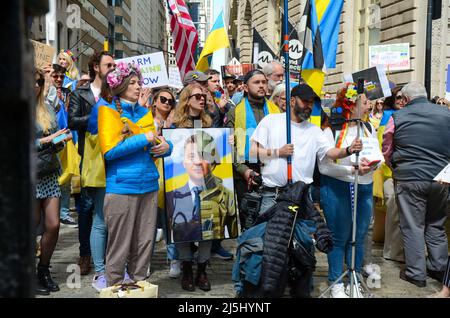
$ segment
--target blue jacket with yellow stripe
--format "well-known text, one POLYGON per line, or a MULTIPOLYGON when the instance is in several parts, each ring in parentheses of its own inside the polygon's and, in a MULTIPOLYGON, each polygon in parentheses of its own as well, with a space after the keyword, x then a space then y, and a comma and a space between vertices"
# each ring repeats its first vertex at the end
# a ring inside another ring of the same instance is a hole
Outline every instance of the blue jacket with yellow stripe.
MULTIPOLYGON (((117 144, 117 145, 104 154, 106 169, 106 193, 120 194, 124 195, 133 194, 143 194, 157 191, 159 188, 158 182, 159 176, 158 170, 150 153, 150 149, 153 145, 148 142, 144 134, 138 134, 125 139, 117 144)), ((138 104, 133 105, 121 101, 122 111, 121 117, 127 118, 135 124, 150 111, 138 104)), ((170 156, 173 148, 172 142, 167 141, 171 149, 163 156, 170 156)), ((117 110, 115 104, 109 104, 107 107, 117 110)))

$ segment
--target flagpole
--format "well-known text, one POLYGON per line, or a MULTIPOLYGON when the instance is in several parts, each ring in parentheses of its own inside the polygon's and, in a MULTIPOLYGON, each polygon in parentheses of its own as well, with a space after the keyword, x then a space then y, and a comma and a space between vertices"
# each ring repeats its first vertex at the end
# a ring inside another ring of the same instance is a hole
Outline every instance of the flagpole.
MULTIPOLYGON (((290 74, 289 51, 289 44, 288 21, 288 0, 284 0, 284 28, 283 32, 284 36, 284 49, 285 69, 286 99, 286 116, 287 138, 287 144, 291 144, 291 113, 290 98, 291 100, 290 93, 290 74)), ((290 155, 287 159, 287 174, 288 184, 292 184, 292 158, 290 155)))

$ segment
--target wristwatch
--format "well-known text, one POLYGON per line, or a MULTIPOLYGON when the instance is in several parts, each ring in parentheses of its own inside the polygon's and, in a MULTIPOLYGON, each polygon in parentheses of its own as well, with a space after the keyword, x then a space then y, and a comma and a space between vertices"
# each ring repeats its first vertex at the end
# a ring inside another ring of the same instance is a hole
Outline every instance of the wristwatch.
POLYGON ((352 152, 350 152, 350 147, 349 145, 346 149, 346 152, 348 156, 352 155, 352 152))

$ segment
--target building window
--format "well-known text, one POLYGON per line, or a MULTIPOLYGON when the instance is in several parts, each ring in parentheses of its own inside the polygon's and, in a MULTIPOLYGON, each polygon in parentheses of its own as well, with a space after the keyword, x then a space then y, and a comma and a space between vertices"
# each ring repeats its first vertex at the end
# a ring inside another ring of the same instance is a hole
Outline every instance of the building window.
POLYGON ((355 65, 357 65, 359 69, 364 69, 369 67, 369 47, 373 45, 378 45, 380 42, 381 16, 380 0, 360 0, 355 2, 356 22, 357 22, 356 27, 357 31, 356 38, 356 53, 357 61, 355 65))
POLYGON ((116 59, 120 59, 123 58, 124 52, 121 50, 116 50, 115 53, 115 57, 116 59))

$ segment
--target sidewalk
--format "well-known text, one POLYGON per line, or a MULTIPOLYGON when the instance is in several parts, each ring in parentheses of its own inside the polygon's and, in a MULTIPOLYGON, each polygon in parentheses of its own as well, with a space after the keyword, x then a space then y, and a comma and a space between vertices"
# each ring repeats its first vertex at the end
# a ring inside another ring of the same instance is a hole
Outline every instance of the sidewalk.
MULTIPOLYGON (((234 261, 225 261, 215 258, 211 258, 211 266, 207 270, 212 286, 211 292, 203 292, 197 288, 195 292, 187 292, 181 289, 180 279, 172 279, 168 277, 169 266, 166 257, 165 243, 162 241, 157 244, 154 256, 152 260, 150 282, 159 286, 159 297, 166 298, 234 298, 233 282, 231 280, 231 272, 234 261)), ((51 271, 61 288, 60 292, 54 293, 46 297, 59 298, 95 298, 99 296, 91 286, 93 272, 89 275, 81 277, 80 285, 75 288, 69 288, 66 282, 75 283, 73 264, 77 264, 79 248, 78 237, 78 229, 69 228, 62 226, 60 232, 60 237, 52 261, 51 271), (73 266, 70 272, 70 265, 73 266)), ((376 298, 410 297, 415 298, 422 298, 439 290, 441 285, 432 279, 428 279, 426 288, 419 288, 411 284, 399 279, 399 271, 402 265, 395 262, 387 261, 382 258, 382 246, 373 244, 373 262, 380 266, 382 275, 381 288, 372 290, 376 298)), ((327 260, 325 254, 317 252, 317 266, 314 279, 315 289, 312 296, 317 297, 327 288, 327 260)), ((235 249, 235 240, 223 241, 223 246, 232 251, 235 249)))

